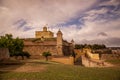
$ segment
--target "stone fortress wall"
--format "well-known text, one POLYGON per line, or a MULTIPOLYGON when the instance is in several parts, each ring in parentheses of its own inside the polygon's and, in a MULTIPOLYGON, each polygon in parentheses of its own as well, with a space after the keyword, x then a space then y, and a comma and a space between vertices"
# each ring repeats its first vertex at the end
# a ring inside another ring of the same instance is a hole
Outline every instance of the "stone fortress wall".
POLYGON ((24 51, 30 52, 29 53, 33 56, 39 56, 43 54, 41 53, 48 51, 53 55, 58 55, 62 56, 67 55, 71 55, 73 51, 73 44, 72 46, 73 41, 70 43, 64 40, 62 36, 64 35, 62 33, 59 29, 56 35, 58 36, 56 37, 54 37, 54 33, 50 31, 48 31, 46 26, 44 26, 43 29, 43 31, 36 31, 35 36, 35 38, 31 38, 30 40, 30 38, 24 39, 24 51))
POLYGON ((50 42, 51 41, 46 42, 48 41, 45 42, 37 43, 30 41, 31 42, 31 46, 29 42, 27 45, 27 42, 26 44, 24 40, 25 48, 24 46, 24 51, 26 51, 30 53, 32 55, 41 55, 43 52, 50 51, 53 55, 57 54, 57 51, 56 47, 55 42, 50 42), (54 45, 52 44, 54 43, 54 45))

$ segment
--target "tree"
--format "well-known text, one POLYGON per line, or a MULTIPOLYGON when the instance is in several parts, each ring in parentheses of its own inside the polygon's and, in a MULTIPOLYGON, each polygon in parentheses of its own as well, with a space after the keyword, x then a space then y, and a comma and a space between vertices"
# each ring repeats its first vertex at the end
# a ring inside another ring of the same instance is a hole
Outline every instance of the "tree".
POLYGON ((7 48, 11 46, 12 44, 12 35, 11 34, 7 34, 4 36, 0 36, 0 47, 3 47, 7 48))
POLYGON ((93 44, 92 47, 92 49, 96 50, 99 49, 105 49, 107 47, 103 44, 93 44))
POLYGON ((23 60, 25 55, 27 57, 30 56, 29 53, 25 52, 23 52, 23 49, 24 45, 23 40, 22 40, 17 37, 18 38, 13 38, 11 34, 5 34, 5 36, 1 36, 0 39, 0 48, 8 48, 10 53, 10 56, 15 56, 17 58, 19 56, 23 57, 22 58, 23 60))
POLYGON ((82 49, 86 46, 81 44, 80 44, 76 44, 75 47, 75 49, 82 49))
POLYGON ((23 41, 21 39, 17 38, 15 39, 13 39, 13 45, 11 50, 10 48, 10 53, 11 51, 14 55, 16 52, 21 52, 22 53, 24 45, 23 41))
POLYGON ((29 58, 31 55, 27 52, 26 51, 21 53, 27 58, 29 58))
POLYGON ((81 44, 76 44, 75 47, 75 49, 81 49, 86 48, 90 48, 94 50, 101 49, 105 49, 107 47, 103 44, 83 44, 85 45, 81 44))
POLYGON ((47 59, 45 60, 48 61, 48 56, 51 56, 51 54, 48 50, 48 52, 43 52, 42 55, 43 56, 47 59))

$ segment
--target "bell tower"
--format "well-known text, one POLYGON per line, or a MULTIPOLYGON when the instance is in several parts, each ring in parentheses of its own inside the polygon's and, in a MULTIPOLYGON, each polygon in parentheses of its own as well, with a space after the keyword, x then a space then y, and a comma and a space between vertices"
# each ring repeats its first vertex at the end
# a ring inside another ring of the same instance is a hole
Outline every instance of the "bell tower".
POLYGON ((75 47, 75 43, 73 39, 72 38, 71 43, 74 50, 75 47))
POLYGON ((60 28, 59 31, 57 33, 57 51, 58 55, 63 55, 63 40, 62 35, 63 35, 61 31, 60 32, 60 28))

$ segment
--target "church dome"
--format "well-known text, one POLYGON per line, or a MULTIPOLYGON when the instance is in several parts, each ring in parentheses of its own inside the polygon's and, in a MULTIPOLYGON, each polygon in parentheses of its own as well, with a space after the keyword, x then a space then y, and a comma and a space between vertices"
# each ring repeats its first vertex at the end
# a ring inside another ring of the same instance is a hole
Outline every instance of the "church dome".
POLYGON ((47 31, 47 27, 45 25, 43 28, 43 31, 47 31))

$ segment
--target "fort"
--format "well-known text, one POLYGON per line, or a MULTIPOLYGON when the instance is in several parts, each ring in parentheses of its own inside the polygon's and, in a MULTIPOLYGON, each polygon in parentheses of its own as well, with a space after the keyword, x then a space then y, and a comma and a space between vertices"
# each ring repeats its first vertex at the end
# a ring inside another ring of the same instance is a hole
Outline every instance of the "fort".
MULTIPOLYGON (((116 57, 114 58, 118 58, 120 57, 119 52, 118 50, 112 50, 112 51, 111 55, 108 51, 111 51, 108 49, 97 50, 93 50, 89 47, 87 47, 87 46, 81 49, 79 49, 75 48, 75 44, 73 40, 70 41, 72 42, 69 42, 63 39, 63 34, 61 30, 59 29, 57 32, 56 37, 54 37, 54 33, 53 32, 48 30, 46 25, 45 27, 44 25, 43 30, 39 31, 35 31, 35 38, 30 38, 22 39, 24 43, 23 51, 27 52, 32 56, 29 58, 36 59, 34 58, 38 59, 42 59, 42 53, 47 52, 49 51, 52 55, 51 59, 49 60, 56 62, 58 62, 66 64, 78 65, 82 65, 88 67, 93 67, 112 66, 111 64, 110 66, 107 62, 107 65, 103 60, 111 57, 112 56, 116 57), (105 54, 108 52, 110 54, 105 54), (102 51, 102 55, 101 53, 102 51)), ((8 59, 9 57, 9 53, 8 49, 0 49, 0 60, 8 59)))
POLYGON ((43 52, 45 52, 49 51, 52 55, 53 56, 51 60, 53 61, 62 63, 67 64, 73 64, 73 66, 75 62, 79 62, 79 64, 82 60, 82 64, 85 66, 98 66, 95 64, 98 64, 98 60, 96 63, 96 61, 92 61, 85 57, 84 56, 85 54, 89 56, 92 59, 99 60, 99 54, 92 54, 90 49, 87 50, 86 49, 82 51, 80 50, 75 50, 74 48, 75 44, 73 40, 70 41, 72 42, 66 42, 68 41, 64 40, 62 36, 63 36, 62 31, 59 29, 56 35, 58 36, 54 37, 54 33, 51 31, 47 30, 47 28, 48 27, 44 26, 42 31, 36 31, 35 34, 35 38, 31 38, 23 39, 24 43, 24 48, 23 50, 28 52, 29 54, 30 52, 31 58, 36 58, 40 59, 41 56, 43 52), (76 55, 76 57, 71 56, 69 56, 73 54, 74 52, 76 55), (77 60, 81 59, 80 60, 80 61, 77 60), (64 57, 67 56, 69 57, 64 57), (87 53, 85 52, 87 51, 87 53))
MULTIPOLYGON (((106 52, 107 50, 107 52, 111 50, 107 49, 103 50, 104 49, 100 50, 93 50, 89 47, 87 47, 87 46, 81 49, 79 49, 75 48, 75 44, 73 40, 70 41, 72 42, 69 42, 63 39, 63 34, 61 30, 59 29, 57 32, 56 37, 54 37, 54 33, 53 32, 48 30, 46 25, 45 27, 44 25, 43 30, 39 31, 35 31, 35 38, 30 38, 22 39, 24 43, 23 51, 29 52, 28 53, 32 56, 29 58, 36 59, 34 58, 38 59, 42 59, 42 53, 47 52, 49 51, 52 55, 51 59, 49 60, 56 62, 67 64, 74 65, 82 65, 86 67, 102 67, 113 66, 113 65, 106 63, 104 60, 111 57, 112 56, 116 57, 114 58, 118 58, 120 57, 119 50, 117 47, 118 50, 112 50, 111 54, 111 56, 109 52, 109 54, 105 54, 106 52)), ((0 61, 4 60, 9 58, 9 53, 8 49, 2 49, 1 47, 0 52, 0 61)))
POLYGON ((63 34, 61 30, 59 29, 56 35, 56 37, 54 37, 54 33, 51 31, 47 30, 47 26, 44 26, 42 31, 35 31, 35 38, 29 38, 23 39, 24 43, 24 48, 23 50, 28 52, 31 56, 31 58, 36 58, 40 59, 43 52, 47 52, 48 51, 52 54, 52 58, 51 60, 53 61, 62 63, 67 64, 73 64, 71 65, 78 64, 83 65, 87 67, 91 67, 106 66, 106 65, 101 59, 100 61, 100 57, 99 53, 92 53, 94 52, 90 49, 85 49, 79 50, 81 49, 75 49, 75 44, 73 40, 70 41, 72 42, 69 42, 63 39, 63 34), (74 56, 73 56, 73 52, 76 55, 74 56), (70 56, 71 54, 72 56, 70 56))
POLYGON ((67 56, 72 54, 74 47, 74 42, 72 39, 71 42, 66 42, 68 41, 64 40, 62 36, 63 36, 63 35, 60 29, 58 31, 56 35, 58 36, 56 37, 54 37, 54 33, 51 31, 47 30, 47 28, 45 25, 43 28, 43 31, 36 31, 35 34, 35 38, 31 38, 23 39, 24 43, 24 51, 26 51, 30 53, 30 55, 35 57, 36 55, 36 57, 39 56, 44 52, 49 51, 54 57, 54 55, 56 56, 60 55, 58 56, 67 56))

